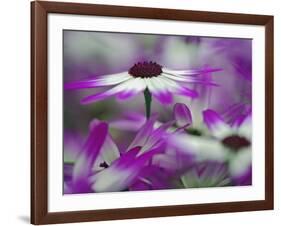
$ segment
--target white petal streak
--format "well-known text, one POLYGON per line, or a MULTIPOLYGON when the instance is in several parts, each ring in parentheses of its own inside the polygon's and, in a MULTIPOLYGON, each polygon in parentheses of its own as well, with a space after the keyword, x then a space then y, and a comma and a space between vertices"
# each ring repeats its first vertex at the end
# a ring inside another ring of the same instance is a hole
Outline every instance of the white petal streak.
POLYGON ((131 79, 129 78, 133 78, 126 72, 122 72, 122 73, 107 75, 100 77, 102 78, 96 79, 96 80, 98 84, 103 85, 113 85, 118 84, 125 81, 131 79))
POLYGON ((156 90, 154 91, 160 92, 158 91, 163 92, 164 92, 168 91, 168 87, 165 84, 161 79, 162 78, 153 77, 155 78, 148 79, 150 83, 150 86, 149 86, 151 89, 151 91, 156 90))
POLYGON ((128 88, 129 90, 133 83, 134 85, 135 79, 133 78, 130 79, 114 87, 113 88, 101 93, 97 93, 93 95, 91 95, 85 98, 81 101, 83 103, 81 104, 86 104, 100 100, 116 95, 122 92, 127 92, 128 88))
POLYGON ((123 91, 118 94, 117 98, 122 99, 127 99, 141 92, 146 88, 146 84, 142 78, 132 78, 134 79, 130 79, 124 88, 123 91))
POLYGON ((213 82, 209 81, 205 81, 198 77, 189 75, 181 76, 183 75, 174 74, 170 74, 162 73, 163 76, 169 79, 170 79, 181 82, 192 83, 200 84, 205 85, 209 85, 216 86, 218 85, 213 82))
POLYGON ((230 162, 230 163, 229 167, 231 175, 234 176, 234 177, 243 175, 251 165, 252 161, 252 156, 251 149, 249 148, 245 148, 241 150, 240 149, 237 155, 236 154, 230 162))
POLYGON ((196 75, 200 74, 200 71, 196 70, 173 70, 165 68, 162 68, 162 71, 165 73, 172 74, 187 75, 196 75))
POLYGON ((238 134, 245 137, 249 140, 252 140, 252 119, 250 116, 246 118, 243 122, 238 129, 238 134))
POLYGON ((120 191, 124 189, 128 186, 128 181, 131 181, 135 176, 136 175, 129 170, 120 169, 115 166, 112 166, 96 174, 90 178, 90 182, 92 183, 92 189, 96 192, 111 192, 120 191))
POLYGON ((117 146, 109 134, 106 138, 106 139, 100 153, 104 161, 109 165, 115 160, 119 158, 120 156, 119 150, 117 146))
POLYGON ((113 74, 100 77, 92 79, 82 81, 78 81, 65 84, 65 89, 73 89, 92 88, 99 87, 116 85, 126 81, 132 78, 127 72, 122 72, 124 73, 113 74))
POLYGON ((163 77, 160 78, 162 83, 165 84, 165 85, 168 89, 170 92, 174 92, 180 90, 181 88, 181 86, 176 82, 169 78, 163 77))
POLYGON ((174 81, 189 82, 193 82, 194 80, 193 78, 188 76, 182 77, 170 74, 164 73, 162 73, 163 76, 169 79, 176 80, 174 81))
POLYGON ((169 90, 169 86, 167 86, 165 82, 160 78, 158 77, 153 77, 155 78, 146 79, 146 81, 148 88, 152 94, 157 99, 162 103, 164 104, 168 104, 172 103, 173 99, 172 93, 169 90))
POLYGON ((174 81, 173 80, 163 76, 162 75, 161 80, 166 86, 167 86, 169 91, 178 95, 193 97, 194 98, 198 96, 198 93, 195 91, 186 87, 187 86, 182 86, 182 85, 174 81))
POLYGON ((165 73, 177 75, 181 75, 196 76, 196 75, 209 73, 221 71, 223 69, 217 68, 209 68, 197 69, 181 70, 174 70, 166 68, 162 68, 162 71, 165 73))
POLYGON ((187 154, 194 155, 197 159, 199 161, 211 160, 218 161, 225 161, 228 157, 229 151, 222 146, 221 143, 215 140, 206 138, 206 139, 199 138, 195 136, 192 136, 184 134, 175 134, 169 138, 169 143, 179 151, 187 154))

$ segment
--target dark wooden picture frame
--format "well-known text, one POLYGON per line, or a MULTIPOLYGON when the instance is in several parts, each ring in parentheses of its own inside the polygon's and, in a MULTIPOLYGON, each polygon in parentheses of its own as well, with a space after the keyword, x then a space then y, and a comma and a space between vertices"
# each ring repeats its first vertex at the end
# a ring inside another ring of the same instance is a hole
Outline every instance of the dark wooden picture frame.
POLYGON ((36 1, 31 3, 31 224, 43 224, 75 222, 106 220, 139 218, 186 215, 243 211, 266 210, 273 209, 273 203, 274 199, 273 192, 273 16, 223 13, 181 10, 150 8, 128 7, 85 4, 54 2, 36 1), (48 212, 48 99, 48 83, 47 40, 48 36, 47 32, 48 22, 47 18, 49 13, 107 16, 131 18, 139 18, 184 21, 189 21, 252 25, 261 25, 265 27, 265 88, 266 94, 265 101, 265 124, 266 128, 265 135, 265 200, 234 202, 201 204, 132 208, 82 211, 62 212, 48 212))

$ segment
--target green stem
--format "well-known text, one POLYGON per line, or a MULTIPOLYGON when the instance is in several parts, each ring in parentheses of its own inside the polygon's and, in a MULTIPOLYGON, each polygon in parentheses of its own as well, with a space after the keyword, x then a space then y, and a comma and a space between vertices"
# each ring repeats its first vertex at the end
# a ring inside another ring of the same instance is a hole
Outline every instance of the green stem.
POLYGON ((146 118, 149 119, 151 112, 151 107, 152 97, 150 92, 147 87, 144 91, 145 104, 146 108, 146 118))

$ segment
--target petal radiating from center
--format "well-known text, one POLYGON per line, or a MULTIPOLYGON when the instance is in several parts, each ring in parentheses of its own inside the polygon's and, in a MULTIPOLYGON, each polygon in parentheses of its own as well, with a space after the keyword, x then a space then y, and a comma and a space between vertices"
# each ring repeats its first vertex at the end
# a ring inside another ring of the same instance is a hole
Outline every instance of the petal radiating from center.
POLYGON ((116 95, 120 94, 119 98, 126 98, 131 97, 135 95, 144 90, 146 86, 145 86, 144 82, 140 79, 138 79, 132 78, 104 92, 94 94, 84 98, 81 102, 82 104, 86 104, 100 100, 116 95), (127 95, 124 95, 124 93, 127 93, 127 95), (123 92, 123 97, 122 95, 123 92))

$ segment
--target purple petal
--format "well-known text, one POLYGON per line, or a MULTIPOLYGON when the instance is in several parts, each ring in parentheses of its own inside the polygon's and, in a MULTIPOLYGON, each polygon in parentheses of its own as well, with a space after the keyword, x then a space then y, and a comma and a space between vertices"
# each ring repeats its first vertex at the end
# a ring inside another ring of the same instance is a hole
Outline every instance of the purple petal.
MULTIPOLYGON (((115 160, 120 157, 120 153, 118 148, 114 141, 109 133, 108 133, 102 146, 98 157, 100 162, 96 161, 93 168, 95 170, 99 170, 100 168, 100 164, 104 162, 109 165, 115 160)), ((101 123, 101 121, 97 119, 95 119, 90 122, 90 130, 101 123)))
POLYGON ((194 98, 198 97, 198 93, 194 90, 190 89, 186 87, 178 87, 180 88, 176 90, 176 94, 180 95, 194 98))
POLYGON ((139 173, 142 166, 138 163, 136 163, 136 156, 142 147, 135 147, 127 152, 112 164, 112 165, 98 173, 92 176, 90 180, 91 180, 92 188, 95 192, 108 192, 121 191, 127 189, 133 181, 135 181, 137 176, 139 173))
POLYGON ((90 88, 94 88, 98 87, 107 86, 116 85, 127 80, 131 78, 132 77, 127 74, 129 73, 118 73, 120 74, 116 74, 108 75, 93 79, 83 81, 79 81, 65 84, 64 88, 67 89, 77 89, 90 88))
POLYGON ((153 96, 160 102, 163 104, 171 104, 173 101, 173 97, 171 93, 169 91, 165 90, 161 90, 159 91, 151 91, 153 96))
POLYGON ((78 157, 77 161, 75 163, 73 171, 73 176, 72 185, 75 191, 75 193, 81 193, 90 192, 91 190, 90 185, 88 179, 91 173, 91 169, 100 152, 108 133, 108 127, 106 123, 100 122, 91 129, 89 136, 84 146, 83 150, 78 157))
POLYGON ((153 127, 157 117, 156 115, 152 115, 148 121, 144 124, 138 133, 135 138, 130 145, 127 150, 128 150, 134 147, 139 146, 143 146, 147 140, 153 130, 153 127))
POLYGON ((104 92, 94 94, 86 97, 81 100, 81 104, 87 104, 101 100, 102 100, 115 95, 120 92, 120 91, 119 87, 115 87, 113 88, 108 90, 104 92))
POLYGON ((186 96, 194 98, 198 96, 198 93, 195 91, 188 88, 177 82, 172 79, 165 76, 161 78, 161 81, 169 90, 170 91, 175 94, 180 95, 186 96))
POLYGON ((222 113, 222 115, 225 121, 231 123, 229 124, 233 124, 237 117, 238 117, 242 114, 244 114, 245 110, 247 107, 247 105, 243 103, 235 103, 228 107, 226 111, 222 113))
POLYGON ((250 185, 252 181, 252 155, 250 147, 245 149, 240 149, 238 153, 232 158, 229 164, 229 171, 233 181, 236 185, 250 185))
MULTIPOLYGON (((212 86, 217 86, 219 85, 211 81, 208 81, 199 77, 198 78, 199 74, 196 75, 198 76, 194 76, 195 74, 191 76, 192 75, 188 75, 174 74, 164 73, 164 77, 166 77, 168 79, 178 82, 198 84, 212 86)), ((205 73, 201 72, 203 73, 201 74, 206 74, 206 71, 205 73)))
POLYGON ((252 183, 252 166, 249 166, 246 171, 242 174, 238 176, 232 178, 234 185, 239 186, 251 185, 252 183))
POLYGON ((137 112, 125 112, 123 117, 120 119, 115 120, 110 122, 110 127, 119 129, 123 130, 134 131, 139 131, 141 127, 145 124, 146 120, 146 118, 144 115, 137 112))
POLYGON ((116 163, 115 161, 116 166, 117 164, 119 168, 126 168, 131 165, 133 161, 135 161, 137 154, 140 152, 141 148, 140 146, 137 146, 131 149, 120 157, 116 163))
POLYGON ((204 73, 208 73, 222 71, 222 69, 220 68, 211 68, 207 67, 209 68, 199 69, 182 70, 173 70, 165 68, 163 70, 164 73, 166 73, 174 75, 187 75, 185 76, 189 77, 196 75, 199 75, 204 73))
MULTIPOLYGON (((82 104, 86 104, 100 100, 116 95, 121 95, 121 97, 123 96, 119 93, 129 92, 133 95, 135 95, 144 90, 146 86, 144 82, 139 78, 133 79, 135 78, 132 78, 104 92, 94 94, 84 98, 81 102, 82 104)), ((123 98, 125 97, 124 95, 123 98)))
POLYGON ((171 92, 168 90, 168 86, 166 85, 165 84, 163 80, 158 78, 153 78, 146 81, 149 90, 152 94, 160 103, 165 104, 171 104, 173 100, 173 96, 171 92))
POLYGON ((142 149, 142 152, 145 152, 150 149, 156 146, 157 145, 161 145, 159 144, 165 143, 165 139, 167 135, 167 134, 166 130, 171 127, 174 123, 174 121, 171 121, 163 124, 158 128, 152 131, 144 145, 142 149))
POLYGON ((130 186, 129 190, 132 191, 139 191, 152 190, 151 187, 151 182, 149 180, 143 179, 138 179, 137 181, 130 186))
POLYGON ((238 116, 237 116, 234 121, 232 125, 233 128, 239 128, 247 116, 243 114, 242 114, 238 116))
POLYGON ((232 131, 229 125, 228 125, 224 122, 222 117, 216 112, 210 109, 203 111, 203 118, 205 123, 214 136, 218 138, 223 138, 227 135, 229 135, 233 132, 232 131))
POLYGON ((246 80, 251 81, 252 79, 252 64, 251 60, 247 59, 244 58, 246 57, 243 57, 239 56, 241 57, 236 57, 232 60, 234 61, 233 65, 236 70, 238 74, 242 75, 246 80))
POLYGON ((159 146, 143 154, 139 155, 141 147, 137 147, 133 148, 127 152, 118 159, 112 165, 91 177, 92 189, 96 192, 106 192, 121 191, 127 189, 137 180, 138 176, 143 168, 154 155, 161 152, 163 150, 162 146, 159 146))
POLYGON ((185 104, 181 103, 176 103, 173 110, 174 118, 175 119, 178 126, 181 127, 186 127, 192 124, 192 117, 191 113, 189 109, 185 104))
POLYGON ((123 90, 119 92, 116 96, 117 99, 121 100, 125 100, 133 97, 143 91, 146 87, 146 85, 142 78, 135 78, 130 80, 129 80, 123 90))
POLYGON ((150 165, 143 168, 142 169, 138 177, 138 179, 135 183, 130 186, 130 190, 134 191, 153 190, 166 189, 173 188, 171 181, 173 174, 162 169, 162 168, 155 166, 150 165))
POLYGON ((138 93, 133 90, 131 90, 129 91, 119 92, 121 93, 117 94, 117 97, 116 95, 117 99, 121 100, 125 100, 129 99, 133 97, 138 93))

